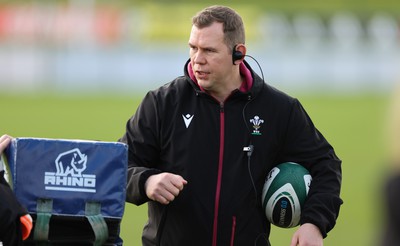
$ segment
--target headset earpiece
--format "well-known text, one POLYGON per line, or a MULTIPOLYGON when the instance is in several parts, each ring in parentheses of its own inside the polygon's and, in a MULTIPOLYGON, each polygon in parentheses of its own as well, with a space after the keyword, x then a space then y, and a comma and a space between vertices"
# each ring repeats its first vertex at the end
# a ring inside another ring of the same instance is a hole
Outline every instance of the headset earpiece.
POLYGON ((235 66, 235 61, 242 59, 244 56, 242 52, 237 50, 236 49, 236 45, 235 45, 232 52, 232 61, 235 66))

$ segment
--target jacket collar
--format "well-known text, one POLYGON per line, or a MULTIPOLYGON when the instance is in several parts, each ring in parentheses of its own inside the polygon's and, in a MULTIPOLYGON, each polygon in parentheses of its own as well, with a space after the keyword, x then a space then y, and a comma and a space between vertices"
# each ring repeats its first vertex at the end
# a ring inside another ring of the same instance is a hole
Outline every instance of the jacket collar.
MULTIPOLYGON (((250 77, 251 78, 251 84, 250 84, 246 82, 246 87, 243 89, 247 91, 246 92, 242 93, 247 95, 247 99, 250 100, 254 99, 258 94, 266 85, 263 79, 254 72, 249 64, 244 60, 242 64, 241 65, 246 68, 247 72, 242 75, 246 76, 246 78, 250 77)), ((184 67, 184 74, 188 83, 193 87, 195 91, 201 91, 202 89, 198 84, 196 79, 191 68, 189 70, 190 60, 191 59, 188 59, 184 67), (191 72, 192 76, 190 74, 191 72)), ((250 81, 250 80, 245 79, 247 80, 245 81, 250 81)), ((243 73, 243 70, 240 72, 243 73)))

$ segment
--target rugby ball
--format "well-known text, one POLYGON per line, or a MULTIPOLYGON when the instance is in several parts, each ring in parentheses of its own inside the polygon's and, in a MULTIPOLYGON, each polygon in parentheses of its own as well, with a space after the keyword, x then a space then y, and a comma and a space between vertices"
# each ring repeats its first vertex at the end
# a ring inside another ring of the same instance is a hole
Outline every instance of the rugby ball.
POLYGON ((269 173, 264 184, 262 194, 262 207, 269 222, 276 226, 283 228, 291 228, 299 225, 302 208, 308 193, 312 178, 307 169, 299 164, 292 162, 285 162, 274 167, 269 173))

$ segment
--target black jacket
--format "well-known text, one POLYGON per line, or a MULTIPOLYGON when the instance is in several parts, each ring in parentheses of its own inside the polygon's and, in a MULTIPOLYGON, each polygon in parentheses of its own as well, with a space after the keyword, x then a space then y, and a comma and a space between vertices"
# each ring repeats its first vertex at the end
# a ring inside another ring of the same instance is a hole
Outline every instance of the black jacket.
POLYGON ((391 170, 391 174, 387 176, 384 182, 383 192, 384 196, 384 210, 385 217, 382 242, 378 245, 385 246, 396 246, 400 245, 400 234, 399 236, 400 229, 400 209, 399 211, 400 203, 400 172, 391 170))
MULTIPOLYGON (((3 246, 13 246, 22 245, 22 232, 21 228, 20 217, 28 213, 25 208, 21 206, 10 187, 4 178, 4 171, 0 171, 0 241, 3 246)), ((1 161, 0 165, 2 165, 1 161)))
POLYGON ((318 131, 301 105, 299 101, 268 85, 245 63, 253 78, 253 84, 248 92, 234 91, 222 105, 208 94, 202 91, 190 77, 187 70, 187 63, 184 70, 185 74, 146 95, 133 117, 128 121, 126 133, 121 140, 129 145, 129 163, 127 193, 127 201, 138 205, 148 202, 149 220, 144 229, 142 239, 143 245, 212 245, 213 240, 219 245, 267 245, 265 238, 269 237, 270 226, 261 208, 261 194, 266 175, 275 166, 280 163, 290 161, 302 164, 310 171, 313 180, 301 219, 301 223, 311 222, 319 227, 324 237, 335 224, 342 201, 339 196, 341 184, 341 162, 336 156, 332 147, 318 131), (187 185, 175 200, 166 206, 148 199, 144 190, 144 183, 149 176, 161 172, 169 172, 181 175, 188 181, 187 185), (254 150, 249 161, 243 146, 254 145, 254 150), (257 118, 263 121, 258 129, 254 123, 257 118), (251 178, 255 181, 256 193, 253 187, 251 178))

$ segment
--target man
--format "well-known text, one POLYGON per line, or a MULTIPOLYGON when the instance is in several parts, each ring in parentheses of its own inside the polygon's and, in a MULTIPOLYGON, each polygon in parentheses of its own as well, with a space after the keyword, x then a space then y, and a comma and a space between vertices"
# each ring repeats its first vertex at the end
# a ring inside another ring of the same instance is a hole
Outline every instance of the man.
POLYGON ((400 245, 400 237, 399 233, 400 229, 400 211, 399 209, 400 203, 400 129, 400 84, 395 87, 390 105, 388 118, 387 130, 386 135, 389 149, 388 154, 388 161, 390 164, 389 168, 384 180, 382 190, 384 193, 383 211, 384 211, 385 218, 381 241, 378 245, 385 246, 395 246, 400 245))
POLYGON ((22 245, 23 241, 28 237, 32 228, 32 220, 31 216, 27 213, 26 209, 20 205, 5 179, 4 178, 4 171, 3 164, 1 160, 1 156, 6 147, 10 144, 11 137, 7 135, 2 135, 0 138, 0 245, 7 246, 13 246, 22 245))
POLYGON ((129 145, 129 156, 127 201, 138 205, 148 202, 148 222, 144 228, 142 238, 143 245, 269 245, 270 226, 261 207, 261 193, 266 175, 275 166, 283 162, 292 161, 304 165, 311 173, 313 180, 301 219, 301 225, 292 238, 292 246, 323 245, 323 239, 334 226, 342 201, 339 196, 341 184, 341 162, 330 145, 318 131, 298 101, 268 85, 256 74, 244 60, 246 52, 244 27, 241 17, 232 9, 222 6, 213 6, 203 10, 193 17, 193 24, 189 39, 190 59, 184 66, 184 75, 147 94, 134 115, 128 122, 126 132, 121 140, 129 145), (249 147, 250 152, 244 152, 242 147, 249 147))

